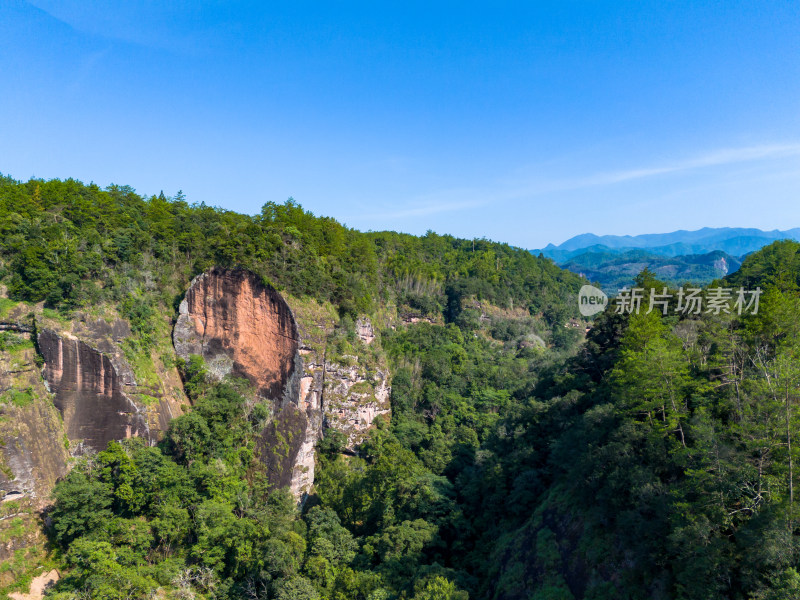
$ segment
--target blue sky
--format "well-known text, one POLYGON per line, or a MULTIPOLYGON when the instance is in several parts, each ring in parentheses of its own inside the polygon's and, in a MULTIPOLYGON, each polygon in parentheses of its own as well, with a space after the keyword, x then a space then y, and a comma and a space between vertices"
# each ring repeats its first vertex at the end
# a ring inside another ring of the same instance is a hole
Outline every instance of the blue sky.
POLYGON ((438 3, 184 2, 71 0, 0 0, 0 171, 18 179, 75 177, 87 182, 129 184, 144 194, 185 192, 187 199, 255 214, 264 202, 293 198, 316 214, 330 215, 358 229, 451 233, 463 237, 486 237, 533 249, 580 233, 635 234, 715 226, 781 228, 800 227, 800 7, 798 2, 612 2, 438 3))

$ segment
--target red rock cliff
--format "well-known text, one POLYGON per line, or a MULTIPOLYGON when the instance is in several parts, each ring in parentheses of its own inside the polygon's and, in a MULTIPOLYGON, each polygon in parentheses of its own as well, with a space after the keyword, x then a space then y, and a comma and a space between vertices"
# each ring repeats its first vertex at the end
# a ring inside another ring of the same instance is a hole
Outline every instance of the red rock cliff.
POLYGON ((256 387, 262 397, 274 400, 282 399, 295 366, 298 343, 295 322, 288 305, 274 289, 265 285, 255 274, 241 270, 212 269, 194 280, 181 304, 179 318, 174 330, 174 342, 177 354, 185 359, 194 354, 203 356, 210 371, 220 379, 229 373, 248 378, 256 387))
POLYGON ((291 310, 279 293, 263 283, 260 277, 248 271, 215 268, 195 278, 181 304, 173 335, 176 353, 185 360, 194 354, 204 358, 209 373, 219 379, 231 374, 249 379, 263 400, 270 403, 272 419, 261 433, 256 445, 258 455, 270 482, 277 487, 291 486, 296 493, 303 443, 308 437, 317 438, 311 424, 318 420, 312 409, 301 406, 299 397, 302 362, 299 356, 297 328, 291 310))

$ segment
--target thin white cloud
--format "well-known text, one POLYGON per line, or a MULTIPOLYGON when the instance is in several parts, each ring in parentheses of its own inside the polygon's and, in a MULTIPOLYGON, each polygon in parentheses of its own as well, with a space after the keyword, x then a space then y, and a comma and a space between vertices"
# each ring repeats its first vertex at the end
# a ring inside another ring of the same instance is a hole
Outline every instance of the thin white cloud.
POLYGON ((735 148, 719 149, 698 157, 665 165, 599 174, 576 182, 575 187, 586 187, 598 185, 608 185, 655 176, 683 172, 716 166, 770 159, 782 158, 800 155, 800 142, 789 144, 777 144, 735 148))
MULTIPOLYGON (((469 200, 442 202, 435 199, 441 196, 452 196, 454 192, 444 192, 440 194, 428 196, 429 200, 415 200, 411 206, 397 210, 388 209, 384 212, 364 213, 342 217, 345 222, 366 222, 383 221, 425 216, 442 213, 459 211, 487 205, 487 200, 469 200), (424 205, 419 202, 426 202, 424 205)), ((473 195, 472 191, 463 191, 464 195, 473 195)))
POLYGON ((554 180, 539 176, 527 184, 505 184, 483 189, 478 188, 447 190, 418 197, 403 203, 404 208, 373 213, 364 212, 344 218, 348 222, 356 222, 365 224, 388 223, 395 220, 445 213, 454 213, 475 208, 480 208, 501 203, 586 188, 608 186, 665 175, 671 175, 712 167, 800 156, 800 142, 717 149, 695 157, 664 164, 625 170, 611 171, 573 179, 554 180))
POLYGON ((26 2, 76 32, 99 39, 181 54, 194 55, 204 51, 209 47, 211 30, 206 29, 195 35, 184 34, 175 24, 176 16, 181 13, 186 17, 187 11, 201 11, 208 5, 202 3, 188 4, 185 8, 178 4, 145 2, 146 3, 124 3, 114 6, 100 0, 27 0, 26 2))
POLYGON ((84 84, 89 78, 94 68, 104 57, 108 52, 107 48, 89 54, 82 58, 67 90, 71 95, 75 95, 79 93, 84 84))

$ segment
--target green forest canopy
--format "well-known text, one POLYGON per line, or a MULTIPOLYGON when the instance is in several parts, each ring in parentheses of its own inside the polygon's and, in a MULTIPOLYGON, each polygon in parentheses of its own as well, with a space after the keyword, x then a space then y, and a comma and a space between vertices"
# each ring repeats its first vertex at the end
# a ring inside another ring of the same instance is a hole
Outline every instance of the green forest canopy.
POLYGON ((579 289, 581 279, 524 250, 485 240, 466 240, 429 233, 423 237, 388 232, 362 233, 348 228, 330 218, 314 216, 291 200, 283 204, 266 203, 258 215, 250 216, 208 206, 187 203, 181 192, 171 199, 162 195, 142 198, 129 187, 111 186, 104 190, 72 180, 32 180, 22 183, 0 176, 0 256, 10 298, 69 309, 103 301, 119 302, 133 291, 142 291, 143 281, 162 295, 162 305, 172 308, 173 295, 183 291, 191 278, 212 266, 243 267, 265 276, 271 283, 294 294, 333 302, 345 314, 369 313, 391 297, 423 311, 445 310, 455 319, 462 296, 472 295, 500 306, 522 306, 544 316, 551 325, 561 324, 576 312, 567 297, 579 289))
POLYGON ((129 187, 104 190, 71 181, 4 181, 0 188, 3 273, 10 297, 47 303, 65 311, 98 301, 122 303, 131 291, 171 308, 191 276, 214 264, 246 266, 294 294, 332 301, 344 316, 369 312, 390 301, 441 317, 445 325, 422 324, 380 332, 379 342, 392 365, 392 422, 375 430, 354 458, 341 456, 341 439, 332 432, 319 444, 316 494, 300 513, 285 492, 268 490, 251 465, 254 433, 264 415, 246 410, 241 381, 209 382, 199 362, 183 366, 194 409, 173 421, 161 446, 147 449, 135 440, 116 444, 77 467, 56 487, 50 534, 65 573, 55 597, 150 597, 158 587, 166 597, 312 599, 487 599, 508 600, 652 598, 663 599, 781 599, 799 597, 797 479, 800 396, 800 243, 780 241, 748 257, 722 284, 764 289, 758 315, 601 314, 582 344, 563 338, 560 351, 541 351, 518 342, 523 333, 505 329, 478 336, 461 300, 471 294, 500 306, 523 306, 549 323, 555 343, 581 280, 526 252, 483 240, 473 242, 433 234, 417 237, 391 233, 360 233, 307 213, 294 203, 268 204, 254 218, 164 197, 139 198, 129 187))

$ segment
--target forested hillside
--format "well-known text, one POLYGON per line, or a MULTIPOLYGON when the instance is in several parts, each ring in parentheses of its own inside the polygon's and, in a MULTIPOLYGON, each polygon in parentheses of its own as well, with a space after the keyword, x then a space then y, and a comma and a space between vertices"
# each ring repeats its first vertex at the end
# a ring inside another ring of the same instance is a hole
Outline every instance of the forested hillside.
MULTIPOLYGON (((63 574, 52 595, 58 598, 258 598, 288 600, 489 600, 658 598, 781 599, 798 597, 797 431, 800 418, 799 326, 800 244, 780 241, 751 256, 722 285, 764 289, 758 314, 615 314, 611 309, 596 318, 584 340, 583 327, 565 327, 577 314, 576 292, 585 281, 530 253, 490 241, 352 231, 331 219, 313 216, 294 203, 267 204, 253 217, 162 196, 142 198, 128 188, 102 189, 72 181, 5 180, 0 185, 0 255, 7 302, 41 303, 63 320, 88 306, 108 304, 129 320, 140 350, 153 344, 155 332, 176 317, 177 305, 191 278, 212 266, 245 267, 292 296, 332 304, 338 314, 333 339, 348 353, 378 352, 359 346, 354 322, 365 314, 378 324, 376 343, 388 359, 391 376, 391 422, 379 423, 355 453, 346 452, 342 435, 330 428, 318 448, 314 492, 300 508, 286 491, 269 487, 253 458, 257 428, 266 416, 249 402, 248 382, 233 378, 215 381, 199 359, 179 365, 192 409, 171 421, 162 441, 152 448, 133 437, 77 461, 54 490, 53 505, 42 522, 51 544, 46 560, 63 574)), ((644 272, 638 283, 661 290, 663 285, 644 272)), ((30 573, 10 587, 23 590, 30 573)))
POLYGON ((258 215, 249 216, 203 205, 189 205, 179 191, 175 198, 138 196, 131 188, 114 186, 104 190, 72 180, 19 182, 3 177, 0 181, 0 254, 9 297, 66 310, 105 301, 122 303, 129 318, 145 326, 149 305, 171 310, 175 297, 192 277, 212 266, 238 266, 260 273, 278 288, 299 295, 333 302, 342 314, 372 313, 382 302, 397 301, 421 312, 446 313, 452 319, 458 318, 460 299, 470 295, 500 306, 520 306, 542 316, 554 330, 576 312, 564 302, 564 293, 577 291, 579 278, 521 250, 484 240, 463 240, 431 233, 422 238, 392 233, 365 234, 347 228, 330 218, 312 216, 291 200, 283 204, 266 203, 258 215))

